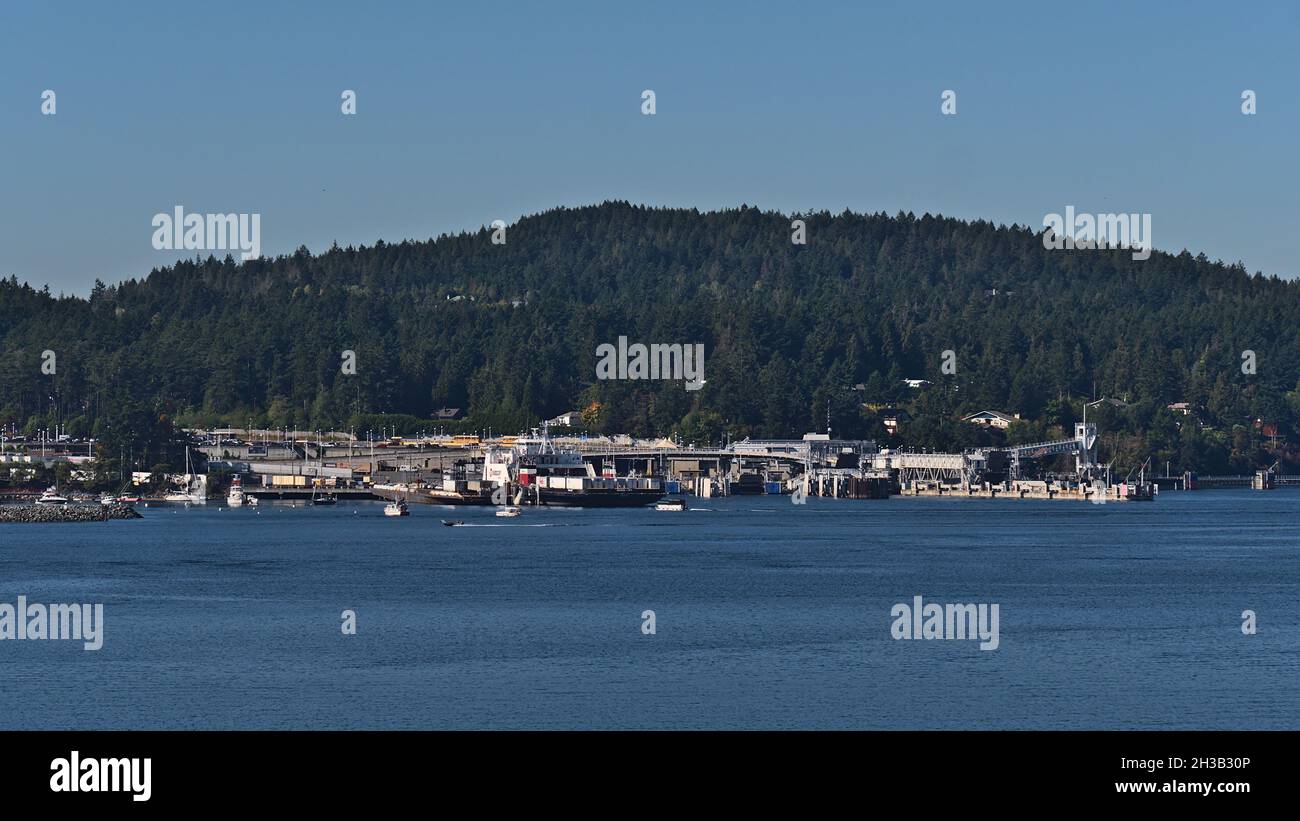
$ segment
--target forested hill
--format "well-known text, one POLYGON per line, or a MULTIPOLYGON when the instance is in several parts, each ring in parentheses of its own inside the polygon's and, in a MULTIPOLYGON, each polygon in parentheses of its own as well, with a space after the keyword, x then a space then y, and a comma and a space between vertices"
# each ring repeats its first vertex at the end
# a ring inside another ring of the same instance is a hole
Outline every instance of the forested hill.
MULTIPOLYGON (((957 421, 962 412, 987 409, 1018 413, 1042 427, 1069 422, 1091 396, 1121 398, 1133 407, 1110 410, 1112 429, 1141 433, 1156 455, 1200 447, 1165 411, 1166 403, 1190 402, 1201 428, 1218 433, 1223 459, 1249 457, 1257 418, 1291 432, 1300 417, 1295 389, 1300 372, 1300 284, 1267 278, 1184 252, 1134 262, 1124 250, 1046 250, 1034 229, 911 215, 805 213, 807 245, 791 243, 791 216, 749 208, 707 213, 610 203, 527 216, 507 229, 505 245, 492 244, 490 229, 420 242, 341 248, 242 263, 212 258, 185 262, 115 286, 97 285, 89 299, 53 297, 10 278, 0 286, 0 421, 43 424, 54 414, 87 431, 115 415, 167 412, 187 422, 334 428, 379 412, 426 418, 443 406, 466 409, 472 426, 511 432, 563 411, 586 408, 589 429, 647 434, 791 436, 825 428, 828 407, 836 436, 883 435, 877 414, 862 404, 908 404, 916 420, 904 430, 913 446, 959 444, 970 435, 957 421), (596 347, 621 336, 642 343, 704 343, 707 385, 697 392, 672 381, 596 381, 596 347), (341 373, 342 351, 357 352, 357 375, 341 373), (940 373, 943 351, 955 351, 956 375, 940 373), (57 353, 57 374, 41 373, 44 350, 57 353), (929 378, 935 387, 910 391, 903 378, 929 378), (1246 350, 1255 351, 1257 374, 1241 372, 1246 350)), ((1212 458, 1186 450, 1187 460, 1212 458)))

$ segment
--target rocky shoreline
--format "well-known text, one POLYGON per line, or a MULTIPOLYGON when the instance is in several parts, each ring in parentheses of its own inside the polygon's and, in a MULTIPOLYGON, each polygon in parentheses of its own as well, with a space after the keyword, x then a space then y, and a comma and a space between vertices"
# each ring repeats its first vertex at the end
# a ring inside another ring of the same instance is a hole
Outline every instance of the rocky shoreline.
POLYGON ((0 506, 0 523, 92 522, 114 520, 138 519, 142 517, 132 506, 121 504, 103 505, 99 504, 87 505, 6 505, 0 506))

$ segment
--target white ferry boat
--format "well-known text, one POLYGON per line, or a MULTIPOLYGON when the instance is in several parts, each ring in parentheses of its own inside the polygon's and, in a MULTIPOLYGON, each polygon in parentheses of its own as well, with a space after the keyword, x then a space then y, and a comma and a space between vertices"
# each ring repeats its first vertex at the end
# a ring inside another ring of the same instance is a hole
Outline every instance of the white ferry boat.
POLYGON ((521 492, 521 502, 528 504, 585 507, 633 507, 654 504, 665 495, 659 478, 632 476, 620 478, 613 476, 611 468, 606 468, 605 475, 598 475, 593 465, 585 460, 579 451, 558 449, 549 437, 547 425, 538 434, 518 437, 510 448, 489 448, 485 450, 482 477, 485 483, 492 486, 515 485, 521 492))

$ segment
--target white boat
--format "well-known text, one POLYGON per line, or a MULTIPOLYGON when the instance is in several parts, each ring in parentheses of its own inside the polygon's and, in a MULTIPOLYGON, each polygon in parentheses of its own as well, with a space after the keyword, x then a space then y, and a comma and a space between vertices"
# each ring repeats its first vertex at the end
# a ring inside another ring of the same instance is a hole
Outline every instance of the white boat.
POLYGON ((241 480, 239 476, 234 476, 227 497, 227 504, 231 507, 240 507, 244 505, 246 500, 245 494, 242 488, 241 480))
POLYGON ((599 474, 578 450, 558 447, 549 437, 549 423, 544 424, 531 435, 516 437, 510 448, 489 446, 484 449, 482 480, 499 488, 517 486, 523 495, 514 501, 548 506, 605 507, 632 507, 652 505, 665 495, 659 478, 631 475, 621 478, 615 477, 612 464, 606 465, 599 474))
POLYGON ((259 501, 257 497, 251 495, 246 497, 246 502, 247 506, 252 507, 256 507, 259 505, 259 501))
POLYGON ((164 496, 164 501, 176 503, 206 503, 206 496, 196 490, 196 485, 202 488, 202 484, 192 472, 189 447, 186 447, 186 471, 184 484, 174 489, 164 496))
POLYGON ((117 497, 109 493, 105 493, 101 495, 99 502, 101 505, 108 506, 119 503, 117 497))
POLYGON ((521 515, 521 510, 519 507, 511 506, 507 506, 495 512, 496 517, 517 517, 521 515))
POLYGON ((384 516, 406 516, 410 514, 405 501, 398 499, 387 504, 384 509, 384 516))
POLYGON ((60 505, 67 505, 69 502, 68 498, 59 495, 56 487, 51 486, 37 499, 36 504, 41 505, 53 506, 60 505))
POLYGON ((657 503, 655 507, 656 511, 686 511, 687 507, 685 499, 679 498, 673 499, 666 499, 657 503))

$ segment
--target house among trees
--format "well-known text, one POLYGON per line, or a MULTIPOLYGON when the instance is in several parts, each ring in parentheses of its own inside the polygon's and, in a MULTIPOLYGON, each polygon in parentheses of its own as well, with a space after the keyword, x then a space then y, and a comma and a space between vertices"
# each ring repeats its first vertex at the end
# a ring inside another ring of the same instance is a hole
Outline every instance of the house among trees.
POLYGON ((888 409, 882 415, 882 424, 891 435, 897 435, 899 426, 906 423, 912 419, 910 415, 905 409, 888 409))
POLYGON ((1267 423, 1257 417, 1254 422, 1254 429, 1266 438, 1275 438, 1279 437, 1279 426, 1275 423, 1267 423))
POLYGON ((997 411, 985 410, 963 417, 962 421, 987 427, 1006 429, 1014 422, 1019 420, 1019 414, 1010 415, 997 411))
POLYGON ((1167 407, 1170 411, 1184 415, 1191 415, 1192 411, 1190 404, 1186 402, 1169 403, 1167 407))
POLYGON ((462 413, 460 408, 444 408, 437 409, 434 414, 434 418, 441 420, 454 420, 460 418, 462 413))
POLYGON ((575 410, 563 413, 547 421, 549 425, 564 427, 575 427, 581 425, 581 413, 575 410))

